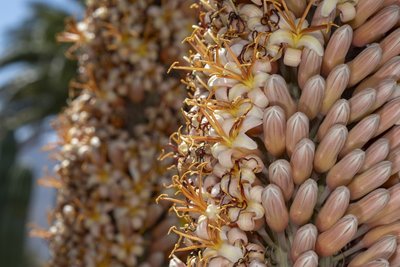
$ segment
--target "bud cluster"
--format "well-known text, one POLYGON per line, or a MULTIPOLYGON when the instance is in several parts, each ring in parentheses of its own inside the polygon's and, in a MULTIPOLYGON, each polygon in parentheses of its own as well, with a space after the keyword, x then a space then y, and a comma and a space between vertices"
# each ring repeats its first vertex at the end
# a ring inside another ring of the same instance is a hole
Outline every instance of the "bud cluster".
POLYGON ((167 169, 171 162, 158 163, 157 158, 162 147, 167 144, 169 135, 178 128, 179 120, 176 115, 184 98, 184 90, 179 81, 181 77, 179 73, 167 77, 166 72, 172 61, 181 57, 187 49, 180 41, 189 34, 193 22, 189 2, 177 0, 161 1, 136 0, 88 1, 85 17, 78 23, 70 21, 65 32, 59 36, 59 40, 74 43, 67 53, 79 60, 79 75, 71 85, 71 102, 55 123, 59 136, 59 144, 54 156, 58 163, 55 170, 58 177, 45 180, 41 182, 56 187, 58 191, 56 207, 50 218, 52 226, 44 235, 49 239, 51 254, 50 266, 61 267, 86 267, 165 266, 167 257, 177 238, 165 235, 177 219, 166 214, 169 207, 156 205, 155 198, 165 190, 162 185, 169 175, 167 169))
POLYGON ((200 0, 200 22, 186 40, 194 50, 186 57, 187 67, 176 62, 172 68, 192 71, 185 81, 191 92, 185 103, 186 127, 171 136, 171 140, 175 150, 171 154, 175 160, 179 174, 173 177, 171 186, 178 192, 173 196, 161 194, 160 198, 172 202, 173 209, 186 224, 170 229, 180 237, 172 253, 189 252, 186 264, 175 258, 170 262, 172 266, 286 266, 306 267, 321 266, 400 266, 400 246, 397 247, 400 230, 399 172, 400 165, 400 88, 397 83, 400 78, 400 6, 398 1, 372 0, 309 0, 200 0))

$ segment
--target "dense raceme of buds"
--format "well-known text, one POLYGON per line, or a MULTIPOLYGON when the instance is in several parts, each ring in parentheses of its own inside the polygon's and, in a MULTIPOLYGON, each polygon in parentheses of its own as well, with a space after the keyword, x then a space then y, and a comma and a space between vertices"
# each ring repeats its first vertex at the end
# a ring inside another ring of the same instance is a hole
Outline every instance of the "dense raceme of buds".
POLYGON ((177 113, 184 98, 184 88, 180 83, 178 75, 167 77, 166 73, 172 61, 182 57, 185 49, 181 42, 189 33, 194 21, 188 1, 174 0, 162 1, 136 0, 88 1, 86 15, 81 22, 68 24, 66 32, 60 35, 60 40, 75 43, 69 51, 69 55, 78 57, 80 67, 77 81, 73 82, 71 92, 74 96, 65 111, 60 115, 55 124, 59 134, 59 148, 54 156, 58 162, 56 170, 59 179, 49 179, 42 181, 58 188, 57 204, 51 219, 52 225, 46 236, 49 240, 51 253, 50 267, 102 267, 165 266, 170 251, 177 240, 176 236, 167 236, 168 229, 177 222, 176 218, 166 216, 168 206, 157 206, 154 199, 165 190, 162 185, 166 183, 167 169, 171 162, 160 163, 157 159, 162 147, 167 144, 169 136, 178 129, 177 113))
POLYGON ((186 40, 194 49, 187 57, 188 66, 176 63, 173 68, 193 71, 186 81, 191 93, 185 102, 186 127, 171 137, 175 147, 174 156, 179 174, 173 177, 171 186, 178 191, 177 197, 163 195, 159 198, 170 201, 179 217, 186 220, 186 225, 170 230, 181 236, 173 252, 191 251, 185 264, 174 257, 171 266, 294 266, 298 267, 329 266, 400 266, 400 246, 397 247, 400 230, 400 185, 399 180, 400 158, 400 88, 397 83, 400 78, 400 6, 398 1, 372 0, 325 0, 321 1, 291 0, 200 0, 199 5, 201 22, 186 40))

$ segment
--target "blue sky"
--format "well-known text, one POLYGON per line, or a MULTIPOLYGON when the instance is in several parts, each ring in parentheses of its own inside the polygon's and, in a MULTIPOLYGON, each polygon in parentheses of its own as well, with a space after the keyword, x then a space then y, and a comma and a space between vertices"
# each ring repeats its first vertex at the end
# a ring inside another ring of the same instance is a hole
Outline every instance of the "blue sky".
MULTIPOLYGON (((10 45, 11 44, 7 44, 7 28, 18 26, 30 13, 29 4, 35 2, 40 2, 47 3, 51 5, 62 7, 72 11, 72 13, 76 13, 75 4, 73 0, 1 0, 0 7, 0 56, 3 54, 10 45)), ((18 72, 20 66, 13 66, 13 67, 5 69, 0 72, 0 85, 2 84, 18 72)))
MULTIPOLYGON (((12 44, 7 44, 7 30, 13 27, 16 27, 30 15, 30 11, 29 4, 35 2, 43 2, 70 10, 72 14, 79 14, 79 9, 74 4, 74 0, 0 0, 0 57, 12 44)), ((44 123, 47 128, 35 144, 23 147, 20 153, 20 159, 25 166, 29 166, 32 170, 36 179, 44 175, 43 170, 47 166, 51 168, 51 164, 48 160, 48 155, 41 151, 41 147, 50 141, 54 141, 56 136, 49 126, 49 119, 44 123)), ((47 212, 52 206, 55 198, 53 190, 38 186, 35 181, 30 204, 30 208, 29 221, 42 227, 47 227, 46 222, 46 216, 47 212)), ((48 256, 47 247, 41 239, 27 238, 28 250, 43 260, 48 256)), ((18 74, 22 66, 14 66, 0 71, 0 85, 12 77, 18 74)))

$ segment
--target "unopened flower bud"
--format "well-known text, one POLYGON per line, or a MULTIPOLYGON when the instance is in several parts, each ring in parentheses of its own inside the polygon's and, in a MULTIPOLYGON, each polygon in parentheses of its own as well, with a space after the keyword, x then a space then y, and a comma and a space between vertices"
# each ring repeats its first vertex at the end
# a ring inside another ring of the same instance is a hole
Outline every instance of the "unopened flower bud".
POLYGON ((390 177, 391 171, 391 162, 387 161, 382 161, 372 167, 366 171, 354 177, 353 181, 348 185, 351 195, 351 200, 356 200, 372 191, 382 185, 390 177))
POLYGON ((325 88, 325 80, 321 76, 317 75, 312 77, 305 83, 298 105, 298 110, 302 112, 307 115, 310 120, 314 119, 318 114, 321 109, 325 88))
POLYGON ((399 19, 400 13, 400 7, 396 6, 397 5, 393 5, 384 8, 376 14, 370 19, 365 23, 360 26, 354 33, 353 42, 352 40, 353 45, 358 47, 362 47, 375 41, 387 32, 396 24, 399 19))
POLYGON ((281 190, 283 194, 286 201, 288 201, 291 197, 294 190, 294 185, 292 177, 292 171, 289 162, 283 159, 279 159, 281 160, 274 161, 269 167, 269 179, 271 183, 277 185, 281 190))
POLYGON ((359 224, 362 224, 372 218, 384 208, 387 204, 390 198, 390 194, 389 194, 388 190, 380 188, 375 190, 364 197, 358 201, 350 205, 347 211, 347 214, 352 214, 357 217, 359 224))
POLYGON ((290 220, 297 225, 302 225, 308 222, 313 214, 314 208, 316 204, 318 196, 318 187, 316 182, 312 179, 308 179, 300 186, 295 196, 292 204, 290 208, 290 220))
POLYGON ((285 203, 284 197, 279 187, 270 183, 264 190, 262 194, 262 204, 265 210, 265 218, 268 225, 273 231, 278 232, 283 232, 287 226, 289 222, 289 215, 285 203))
POLYGON ((330 195, 327 200, 318 213, 316 220, 316 225, 319 231, 322 232, 326 231, 336 223, 339 219, 343 217, 349 205, 350 199, 350 193, 346 186, 340 186, 333 191, 330 195))
POLYGON ((318 232, 317 228, 312 224, 307 224, 298 229, 294 236, 294 238, 292 244, 290 253, 292 261, 295 262, 299 257, 302 254, 309 250, 314 250, 318 232))
POLYGON ((264 115, 263 121, 264 137, 264 144, 266 148, 271 154, 275 156, 279 156, 284 153, 285 149, 286 123, 286 118, 284 110, 278 106, 274 106, 266 109, 264 115))
POLYGON ((292 174, 294 183, 298 185, 303 183, 307 178, 309 178, 312 172, 313 168, 314 155, 315 151, 315 146, 314 142, 307 138, 303 138, 300 142, 299 141, 295 147, 290 160, 290 164, 292 168, 292 174))
POLYGON ((276 105, 282 107, 285 111, 287 117, 289 117, 296 112, 296 105, 290 94, 286 83, 282 76, 274 74, 269 77, 265 86, 264 91, 269 101, 271 106, 276 105))
POLYGON ((294 264, 293 267, 317 267, 318 265, 318 256, 314 251, 310 250, 300 255, 299 257, 294 264))
POLYGON ((362 166, 365 158, 365 152, 360 149, 356 149, 349 153, 331 168, 326 177, 326 182, 329 188, 332 190, 339 186, 346 185, 350 183, 362 166))
POLYGON ((328 171, 336 163, 339 152, 341 151, 345 142, 347 138, 347 127, 339 124, 336 124, 330 128, 327 133, 321 141, 316 150, 315 155, 314 162, 314 166, 315 170, 322 173, 328 171))
POLYGON ((291 155, 294 149, 298 142, 304 138, 307 138, 309 134, 309 120, 307 116, 303 113, 299 112, 297 112, 291 116, 287 122, 286 129, 286 148, 288 155, 291 155))
POLYGON ((384 237, 379 240, 373 245, 365 251, 360 253, 352 259, 348 266, 351 267, 362 267, 371 261, 382 258, 387 260, 393 255, 395 251, 397 246, 396 237, 391 235, 389 235, 384 237))
POLYGON ((340 251, 340 250, 352 240, 355 235, 357 231, 358 222, 356 217, 352 215, 346 215, 335 224, 328 230, 319 234, 316 244, 316 251, 320 256, 324 257, 328 257, 333 255, 340 251))

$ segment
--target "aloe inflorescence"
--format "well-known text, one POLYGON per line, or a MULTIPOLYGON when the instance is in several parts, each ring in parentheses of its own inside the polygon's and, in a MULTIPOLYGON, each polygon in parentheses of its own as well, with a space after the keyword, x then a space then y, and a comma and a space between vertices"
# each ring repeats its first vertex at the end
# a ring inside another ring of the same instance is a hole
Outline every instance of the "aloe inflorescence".
POLYGON ((397 83, 400 77, 400 32, 399 28, 400 8, 398 1, 372 0, 326 0, 322 1, 290 0, 202 0, 198 2, 200 22, 186 40, 193 50, 185 58, 187 63, 174 63, 172 68, 192 71, 185 81, 190 93, 185 102, 184 116, 187 122, 182 129, 171 136, 171 144, 174 149, 169 155, 174 158, 178 172, 172 179, 171 187, 176 190, 176 195, 161 195, 160 199, 172 201, 174 211, 185 222, 170 229, 180 237, 171 254, 187 253, 187 260, 171 259, 171 266, 292 266, 300 267, 327 266, 398 266, 400 262, 400 247, 397 248, 400 229, 399 173, 400 164, 400 88, 397 83))
POLYGON ((60 41, 73 43, 67 54, 79 60, 78 77, 71 84, 71 99, 66 109, 54 122, 60 138, 53 156, 58 161, 55 169, 56 177, 43 179, 42 184, 58 188, 57 204, 50 217, 51 226, 48 231, 33 231, 49 240, 51 255, 49 266, 60 267, 72 267, 165 266, 168 254, 177 240, 175 236, 165 236, 169 228, 177 222, 176 218, 165 215, 169 205, 157 206, 154 199, 164 191, 162 184, 167 182, 169 162, 160 163, 157 159, 162 146, 168 144, 168 138, 178 127, 179 119, 176 115, 184 98, 184 87, 179 83, 182 76, 179 72, 167 77, 166 72, 172 62, 182 57, 186 48, 180 41, 190 33, 191 26, 194 22, 188 2, 177 0, 159 1, 98 0, 87 1, 86 14, 81 22, 69 21, 65 31, 57 37, 60 41))

